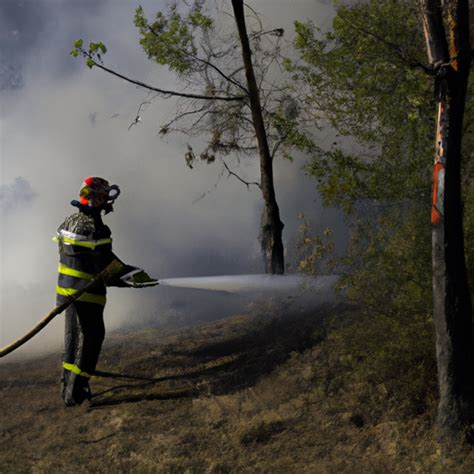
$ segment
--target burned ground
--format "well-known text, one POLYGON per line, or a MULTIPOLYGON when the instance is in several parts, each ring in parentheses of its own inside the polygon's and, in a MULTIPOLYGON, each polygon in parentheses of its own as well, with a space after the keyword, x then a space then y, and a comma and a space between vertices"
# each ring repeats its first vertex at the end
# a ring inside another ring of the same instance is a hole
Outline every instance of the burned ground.
MULTIPOLYGON (((327 334, 328 316, 334 315, 334 308, 284 317, 265 312, 255 316, 237 316, 216 322, 173 332, 152 329, 109 334, 98 368, 110 377, 96 377, 92 382, 94 396, 90 404, 66 409, 59 398, 60 354, 56 353, 37 359, 0 365, 1 422, 0 441, 0 472, 289 472, 392 472, 398 470, 434 470, 439 473, 449 468, 468 473, 473 459, 463 451, 461 462, 455 457, 443 461, 433 436, 433 408, 428 401, 421 411, 398 415, 390 391, 379 386, 361 398, 359 385, 338 383, 340 377, 351 378, 341 361, 346 357, 336 337, 327 334), (388 409, 377 412, 371 404, 382 405, 388 409)), ((351 317, 356 310, 338 307, 338 317, 351 317)))

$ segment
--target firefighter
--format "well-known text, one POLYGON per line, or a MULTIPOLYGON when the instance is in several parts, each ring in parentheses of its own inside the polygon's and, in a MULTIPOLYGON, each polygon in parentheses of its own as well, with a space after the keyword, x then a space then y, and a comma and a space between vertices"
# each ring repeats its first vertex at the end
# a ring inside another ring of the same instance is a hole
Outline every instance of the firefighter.
MULTIPOLYGON (((102 222, 102 212, 107 214, 113 210, 113 205, 120 193, 118 185, 110 185, 107 180, 97 177, 87 177, 80 188, 80 201, 75 200, 70 203, 79 210, 70 216, 59 226, 55 240, 58 240, 60 261, 58 270, 57 301, 61 305, 66 298, 87 284, 110 263, 117 258, 112 251, 111 230, 102 222)), ((106 301, 106 286, 141 287, 157 284, 156 280, 152 279, 142 270, 125 264, 123 273, 111 281, 99 283, 84 293, 66 309, 66 313, 62 384, 62 397, 66 406, 80 405, 87 399, 91 398, 89 379, 95 370, 105 333, 103 314, 106 301)))

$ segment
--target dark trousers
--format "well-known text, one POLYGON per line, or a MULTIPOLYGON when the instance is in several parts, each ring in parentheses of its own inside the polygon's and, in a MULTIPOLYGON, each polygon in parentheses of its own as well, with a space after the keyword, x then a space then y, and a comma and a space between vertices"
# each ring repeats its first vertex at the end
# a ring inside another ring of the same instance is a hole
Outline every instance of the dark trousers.
MULTIPOLYGON (((66 364, 72 364, 78 369, 86 374, 92 374, 95 370, 101 349, 105 334, 105 329, 103 317, 104 307, 96 304, 76 301, 67 308, 65 318, 65 348, 63 360, 66 364)), ((78 393, 87 385, 88 379, 88 375, 82 375, 70 370, 64 369, 63 376, 63 397, 66 403, 74 403, 74 399, 78 397, 78 393)))

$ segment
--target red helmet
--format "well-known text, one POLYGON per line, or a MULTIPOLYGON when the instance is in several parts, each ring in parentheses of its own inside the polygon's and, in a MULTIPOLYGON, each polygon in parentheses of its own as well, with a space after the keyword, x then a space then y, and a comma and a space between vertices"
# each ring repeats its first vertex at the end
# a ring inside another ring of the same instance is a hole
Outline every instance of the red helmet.
POLYGON ((120 193, 120 188, 116 185, 110 185, 108 181, 99 177, 89 177, 84 180, 80 190, 80 203, 83 205, 95 208, 104 208, 111 207, 113 203, 117 198, 120 193))

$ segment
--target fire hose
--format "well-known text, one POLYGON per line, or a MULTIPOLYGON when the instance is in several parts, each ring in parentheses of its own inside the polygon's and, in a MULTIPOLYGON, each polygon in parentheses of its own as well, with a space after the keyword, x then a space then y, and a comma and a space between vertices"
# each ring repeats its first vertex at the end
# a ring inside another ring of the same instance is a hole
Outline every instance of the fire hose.
POLYGON ((142 270, 135 267, 129 267, 116 258, 88 284, 68 298, 64 303, 58 306, 53 310, 24 336, 5 347, 0 349, 0 358, 15 350, 29 340, 48 324, 53 318, 65 310, 68 306, 79 298, 86 291, 101 281, 106 282, 120 275, 122 279, 129 276, 136 284, 131 286, 142 287, 158 285, 218 291, 229 293, 241 293, 273 291, 288 293, 300 292, 304 289, 310 290, 312 294, 317 296, 319 303, 333 301, 335 297, 334 290, 338 279, 338 275, 325 275, 313 278, 300 275, 289 275, 285 276, 265 274, 245 275, 237 275, 162 279, 158 280, 151 278, 142 270))
POLYGON ((63 303, 55 308, 29 331, 25 335, 8 345, 0 349, 0 358, 1 358, 12 352, 21 346, 33 337, 55 318, 55 317, 63 312, 67 307, 80 298, 82 294, 86 292, 102 281, 103 282, 107 281, 123 272, 124 266, 119 260, 113 260, 107 267, 85 286, 72 295, 63 303))

